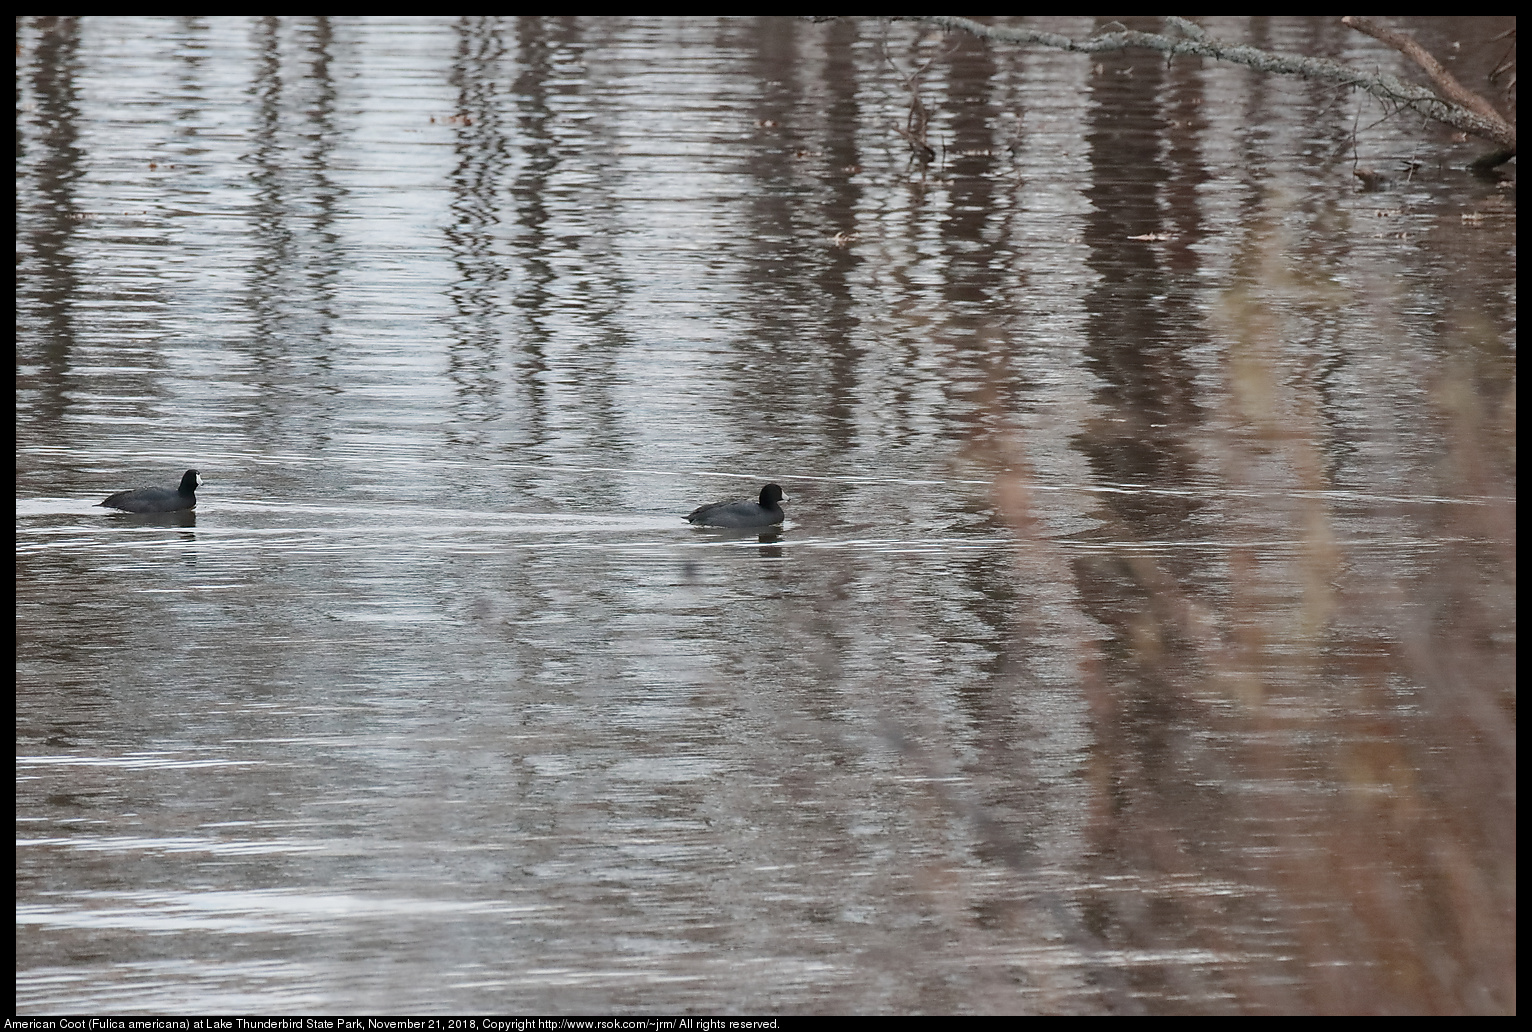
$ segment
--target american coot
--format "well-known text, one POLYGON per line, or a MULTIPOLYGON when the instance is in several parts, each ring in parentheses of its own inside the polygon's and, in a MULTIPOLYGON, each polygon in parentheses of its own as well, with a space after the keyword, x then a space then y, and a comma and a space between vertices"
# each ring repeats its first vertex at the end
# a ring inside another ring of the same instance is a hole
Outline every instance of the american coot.
POLYGON ((726 528, 747 528, 764 527, 780 523, 784 520, 784 513, 779 503, 785 496, 781 487, 775 484, 766 484, 761 490, 758 501, 750 498, 713 503, 699 507, 684 518, 695 526, 726 528))
POLYGON ((110 507, 134 513, 167 512, 191 509, 196 505, 195 490, 203 481, 196 470, 187 470, 177 488, 145 488, 137 490, 117 492, 105 499, 99 506, 110 507))

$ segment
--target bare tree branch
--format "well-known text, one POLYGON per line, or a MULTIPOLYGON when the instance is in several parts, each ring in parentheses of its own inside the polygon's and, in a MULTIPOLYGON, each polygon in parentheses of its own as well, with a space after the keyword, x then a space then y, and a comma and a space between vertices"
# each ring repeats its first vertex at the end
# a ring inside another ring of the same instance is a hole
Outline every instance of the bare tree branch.
MULTIPOLYGON (((1195 56, 1236 63, 1267 72, 1293 75, 1363 90, 1387 103, 1401 106, 1472 135, 1498 143, 1508 157, 1516 152, 1516 128, 1484 101, 1452 80, 1457 90, 1479 102, 1469 106, 1452 93, 1447 100, 1427 88, 1384 73, 1368 74, 1329 59, 1284 54, 1219 41, 1188 20, 1168 17, 1167 23, 1178 35, 1159 34, 1120 29, 1077 41, 1065 35, 1019 27, 988 26, 966 18, 947 16, 902 16, 896 20, 913 20, 999 42, 1032 43, 1068 51, 1091 54, 1141 48, 1164 52, 1168 57, 1195 56)), ((1346 24, 1364 20, 1348 18, 1346 24)))
POLYGON ((1490 120, 1504 121, 1486 99, 1462 86, 1460 82, 1412 37, 1404 33, 1379 26, 1367 18, 1348 16, 1341 19, 1344 25, 1380 40, 1411 59, 1424 70, 1436 85, 1437 90, 1446 100, 1470 109, 1490 120))

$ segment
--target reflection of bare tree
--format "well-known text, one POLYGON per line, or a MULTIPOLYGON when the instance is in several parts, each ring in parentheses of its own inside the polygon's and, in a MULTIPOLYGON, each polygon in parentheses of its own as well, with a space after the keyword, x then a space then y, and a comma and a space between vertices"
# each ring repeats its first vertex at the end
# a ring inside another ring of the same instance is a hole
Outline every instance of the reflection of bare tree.
POLYGON ((906 76, 888 53, 885 45, 881 48, 884 59, 901 77, 903 87, 909 92, 911 100, 905 128, 895 127, 894 131, 903 137, 910 144, 913 160, 918 161, 923 168, 936 158, 936 153, 927 140, 927 131, 929 115, 919 95, 919 80, 940 54, 934 55, 906 76))
MULTIPOLYGON (((1025 614, 1008 666, 1026 693, 1043 689, 1033 636, 1067 644, 1071 636, 1043 629, 1062 610, 1041 592, 1072 582, 1080 604, 1071 666, 1090 716, 1089 784, 1093 787, 1088 888, 1051 897, 1041 865, 1027 866, 1026 831, 1000 819, 1002 792, 966 812, 991 815, 971 822, 986 855, 1004 859, 1025 891, 995 909, 1021 928, 1047 921, 1091 963, 1121 955, 1205 955, 1209 964, 1127 964, 1126 985, 1099 981, 1103 1006, 1160 1009, 1231 1006, 1255 1012, 1509 1012, 1515 1009, 1516 792, 1515 607, 1513 416, 1481 407, 1470 362, 1447 366, 1434 390, 1446 447, 1420 498, 1346 498, 1325 468, 1333 440, 1324 408, 1293 361, 1294 319, 1332 303, 1292 266, 1278 218, 1251 226, 1243 258, 1252 282, 1226 291, 1217 316, 1219 338, 1229 342, 1228 390, 1204 412, 1203 441, 1225 487, 1201 515, 1217 525, 1223 567, 1202 569, 1151 548, 1130 506, 1102 504, 1098 561, 1083 563, 1058 546, 1021 432, 995 434, 981 446, 994 478, 993 509, 1015 532, 1020 578, 1042 601, 1025 614), (1418 563, 1377 562, 1363 528, 1412 527, 1431 546, 1418 563)), ((1036 769, 1020 772, 1009 789, 1022 793, 1036 769)))
MULTIPOLYGON (((1112 23, 1111 30, 1080 41, 1061 34, 1019 27, 986 25, 963 17, 922 16, 909 18, 953 31, 963 31, 996 42, 1029 43, 1081 53, 1102 53, 1138 48, 1161 51, 1168 56, 1197 56, 1246 65, 1257 70, 1292 75, 1362 89, 1393 109, 1411 111, 1499 145, 1474 163, 1475 170, 1491 169, 1516 155, 1516 127, 1486 99, 1466 88, 1409 35, 1382 27, 1365 18, 1345 17, 1342 22, 1395 48, 1427 72, 1435 90, 1380 72, 1365 72, 1332 60, 1276 53, 1253 47, 1216 40, 1191 21, 1172 17, 1165 20, 1170 33, 1135 32, 1112 23)), ((1505 87, 1508 98, 1515 95, 1514 57, 1508 57, 1502 66, 1510 65, 1505 87)))

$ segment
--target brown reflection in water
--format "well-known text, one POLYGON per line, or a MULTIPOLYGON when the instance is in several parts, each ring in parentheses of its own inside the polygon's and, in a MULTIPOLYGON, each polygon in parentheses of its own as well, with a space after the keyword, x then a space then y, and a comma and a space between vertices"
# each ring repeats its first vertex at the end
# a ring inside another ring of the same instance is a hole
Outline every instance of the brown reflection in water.
MULTIPOLYGON (((1397 486, 1418 500, 1350 499, 1332 489, 1333 442, 1321 391, 1288 341, 1295 331, 1291 313, 1332 303, 1288 264, 1276 226, 1261 223, 1246 238, 1249 280, 1228 293, 1217 323, 1228 347, 1222 408, 1199 419, 1171 417, 1158 433, 1164 452, 1212 457, 1218 485, 1186 496, 1103 495, 1096 558, 1074 562, 1047 533, 1023 433, 976 434, 968 458, 995 469, 994 504, 1018 538, 1016 561, 1023 583, 1075 587, 1047 617, 1076 625, 1072 663, 1091 713, 1092 846, 1101 887, 1082 896, 1081 940, 1133 951, 1204 951, 1216 964, 1132 964, 1126 977, 1135 1000, 1169 1009, 1231 993, 1253 1010, 1454 1012, 1515 1009, 1515 710, 1513 661, 1502 643, 1515 627, 1513 462, 1514 420, 1511 395, 1475 383, 1472 328, 1455 335, 1463 355, 1432 388, 1446 447, 1434 483, 1397 486), (1394 527, 1436 546, 1409 561, 1394 527)), ((1105 444, 1123 460, 1123 472, 1169 487, 1137 441, 1105 444)), ((990 851, 1016 864, 1018 843, 995 825, 979 824, 994 836, 990 851)), ((1124 1004, 1108 982, 1108 1005, 1124 1004)))

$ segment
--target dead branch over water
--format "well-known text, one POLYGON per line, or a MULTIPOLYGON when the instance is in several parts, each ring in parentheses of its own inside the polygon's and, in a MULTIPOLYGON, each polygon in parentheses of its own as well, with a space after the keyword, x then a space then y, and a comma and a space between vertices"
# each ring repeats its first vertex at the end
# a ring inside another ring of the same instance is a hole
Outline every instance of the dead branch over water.
POLYGON ((1498 149, 1475 162, 1476 167, 1490 167, 1516 155, 1516 126, 1497 112, 1485 98, 1465 88, 1409 35, 1378 26, 1368 19, 1353 17, 1340 19, 1349 27, 1372 36, 1404 54, 1427 72, 1437 91, 1379 72, 1365 72, 1329 59, 1277 53, 1242 44, 1227 43, 1208 35, 1200 26, 1179 17, 1166 18, 1166 25, 1173 33, 1149 33, 1121 28, 1080 40, 1056 33, 1020 27, 987 25, 965 18, 950 16, 907 16, 896 19, 916 21, 998 42, 1032 44, 1081 53, 1094 54, 1140 48, 1160 51, 1169 57, 1196 56, 1245 65, 1256 70, 1302 77, 1363 90, 1389 106, 1409 110, 1498 145, 1498 149))

